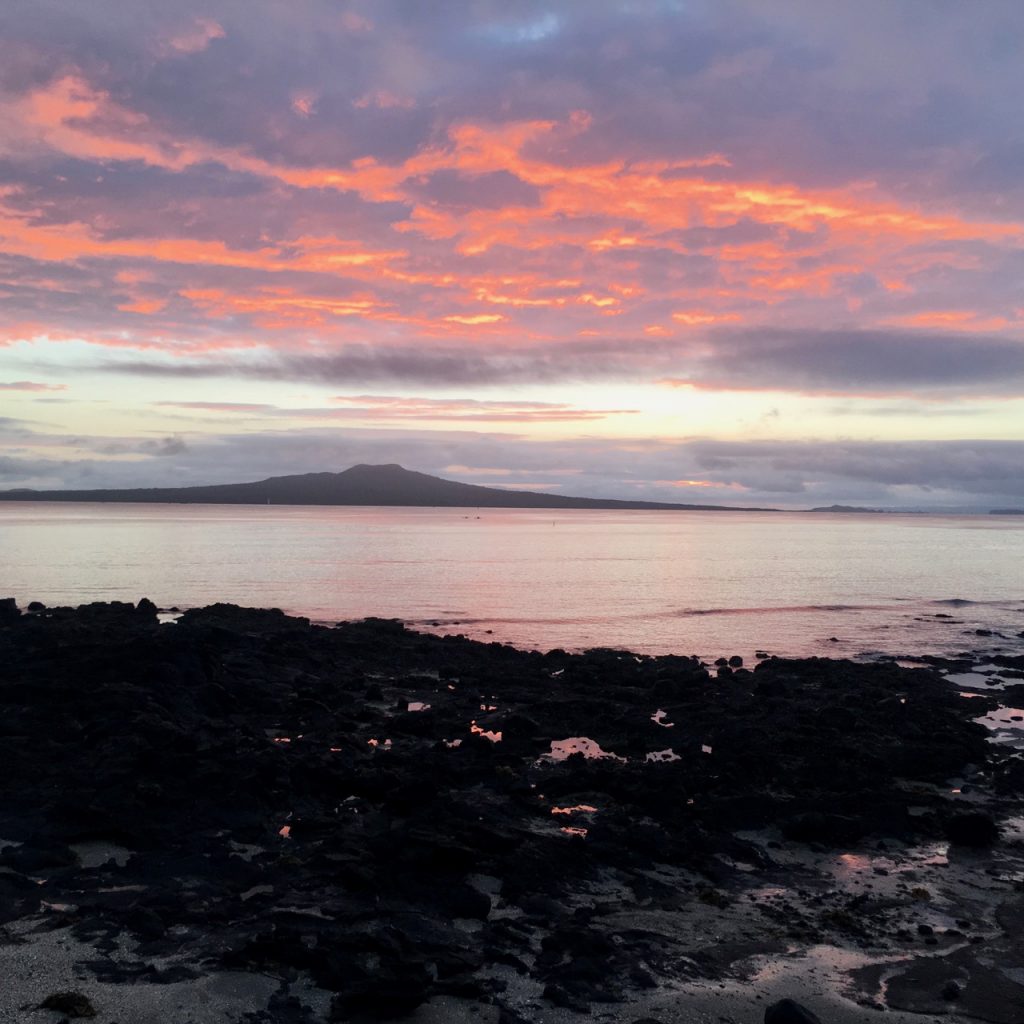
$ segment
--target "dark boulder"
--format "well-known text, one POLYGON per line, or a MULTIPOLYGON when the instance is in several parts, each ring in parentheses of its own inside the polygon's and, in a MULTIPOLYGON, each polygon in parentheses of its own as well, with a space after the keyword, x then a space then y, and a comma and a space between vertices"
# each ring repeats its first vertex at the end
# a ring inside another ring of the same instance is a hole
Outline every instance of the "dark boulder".
POLYGON ((75 992, 60 992, 49 995, 38 1008, 52 1010, 63 1014, 69 1018, 89 1018, 94 1017, 98 1014, 91 1002, 85 995, 75 992))
POLYGON ((810 1010, 791 999, 785 998, 765 1008, 764 1024, 821 1024, 820 1018, 810 1010))
POLYGON ((945 827, 946 836, 952 844, 976 848, 992 846, 999 839, 999 829, 991 815, 982 811, 964 811, 953 814, 946 822, 945 827))

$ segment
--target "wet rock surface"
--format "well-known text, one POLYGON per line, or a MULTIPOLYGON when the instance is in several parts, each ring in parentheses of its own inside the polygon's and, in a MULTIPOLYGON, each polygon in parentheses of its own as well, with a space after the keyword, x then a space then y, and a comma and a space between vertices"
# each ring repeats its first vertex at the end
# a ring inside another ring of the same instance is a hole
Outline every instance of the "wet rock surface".
MULTIPOLYGON (((1020 987, 998 965, 1022 953, 997 918, 968 934, 979 904, 941 896, 929 880, 934 863, 907 852, 953 841, 966 845, 965 857, 990 857, 1017 842, 998 822, 1018 808, 1024 771, 1014 747, 993 745, 976 718, 999 706, 987 693, 966 701, 934 668, 767 658, 724 674, 686 657, 643 657, 616 650, 536 653, 454 637, 422 636, 386 619, 324 627, 274 611, 214 605, 161 625, 151 601, 21 611, 0 606, 0 735, 6 755, 0 798, 0 927, 64 930, 96 951, 82 969, 103 983, 173 985, 222 969, 271 976, 281 987, 256 1020, 351 1020, 402 1017, 432 998, 450 997, 493 1008, 507 1020, 532 1019, 539 1005, 581 1014, 694 980, 750 977, 756 960, 823 943, 915 960, 911 971, 887 982, 893 1005, 935 1014, 978 1006, 982 966, 999 977, 1011 1003, 1020 987), (328 994, 316 1011, 292 993, 302 983, 328 994), (865 875, 859 887, 840 884, 830 864, 865 875), (971 778, 968 795, 949 786, 952 777, 971 778)), ((1010 901, 1014 878, 993 867, 992 884, 1010 901)), ((882 982, 867 969, 857 980, 866 1000, 882 982)), ((815 1020, 795 1003, 771 1019, 815 1020)), ((1004 900, 1007 923, 1020 910, 1004 900)))

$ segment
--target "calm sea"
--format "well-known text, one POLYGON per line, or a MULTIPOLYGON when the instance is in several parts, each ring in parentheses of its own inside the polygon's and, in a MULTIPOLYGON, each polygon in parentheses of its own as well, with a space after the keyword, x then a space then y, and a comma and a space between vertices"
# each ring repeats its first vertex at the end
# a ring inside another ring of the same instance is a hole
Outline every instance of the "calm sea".
POLYGON ((0 503, 0 595, 55 604, 148 597, 163 606, 191 607, 218 601, 279 608, 326 622, 374 615, 401 618, 414 626, 544 649, 619 646, 650 653, 751 654, 756 648, 778 654, 897 655, 1024 647, 1024 519, 1016 517, 888 516, 797 513, 711 513, 23 503, 0 503), (1004 636, 979 637, 979 628, 1004 636))

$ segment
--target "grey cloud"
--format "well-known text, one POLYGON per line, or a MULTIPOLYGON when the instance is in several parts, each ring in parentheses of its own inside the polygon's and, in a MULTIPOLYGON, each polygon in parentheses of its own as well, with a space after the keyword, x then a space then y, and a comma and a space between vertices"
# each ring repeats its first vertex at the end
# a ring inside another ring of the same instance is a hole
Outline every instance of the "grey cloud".
POLYGON ((641 376, 635 362, 640 353, 656 357, 661 346, 647 342, 631 344, 588 343, 535 349, 490 347, 486 350, 466 348, 420 348, 349 345, 329 356, 294 354, 270 357, 257 362, 237 359, 174 360, 118 359, 95 364, 95 368, 106 372, 152 377, 184 378, 233 377, 266 380, 295 380, 343 386, 360 383, 412 383, 429 386, 483 385, 641 376))
POLYGON ((918 332, 845 330, 790 330, 765 328, 759 330, 715 331, 711 353, 698 359, 687 378, 696 385, 788 391, 863 394, 1024 395, 1024 343, 1002 338, 918 332))
POLYGON ((882 485, 1018 496, 1024 494, 1024 441, 971 440, 900 442, 857 441, 843 442, 776 442, 762 441, 734 442, 703 440, 693 443, 693 451, 699 467, 731 476, 743 484, 749 471, 762 474, 767 470, 782 477, 799 478, 806 482, 833 477, 882 485))
POLYGON ((189 450, 187 445, 184 440, 179 437, 174 437, 168 436, 152 443, 150 449, 153 455, 160 457, 165 457, 183 455, 189 450))
POLYGON ((253 361, 242 358, 187 361, 124 359, 97 364, 103 371, 153 377, 194 378, 229 376, 269 380, 290 380, 342 384, 396 382, 429 386, 476 385, 663 377, 697 387, 769 390, 814 394, 885 395, 903 394, 922 397, 1024 396, 1024 343, 994 337, 891 331, 767 329, 710 332, 707 344, 695 352, 693 343, 626 339, 553 345, 545 347, 419 348, 349 345, 328 356, 289 354, 253 361))

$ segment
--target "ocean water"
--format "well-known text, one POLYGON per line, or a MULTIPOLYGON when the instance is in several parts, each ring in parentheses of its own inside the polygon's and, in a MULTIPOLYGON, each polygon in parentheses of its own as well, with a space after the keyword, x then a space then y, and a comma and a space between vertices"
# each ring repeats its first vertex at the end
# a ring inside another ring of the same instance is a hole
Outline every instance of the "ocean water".
POLYGON ((278 608, 328 623, 373 615, 399 618, 416 627, 543 649, 612 646, 648 653, 751 656, 756 649, 782 655, 897 656, 1024 648, 1024 517, 757 513, 358 508, 50 503, 0 503, 0 595, 52 605, 148 597, 163 607, 189 608, 217 601, 278 608))

